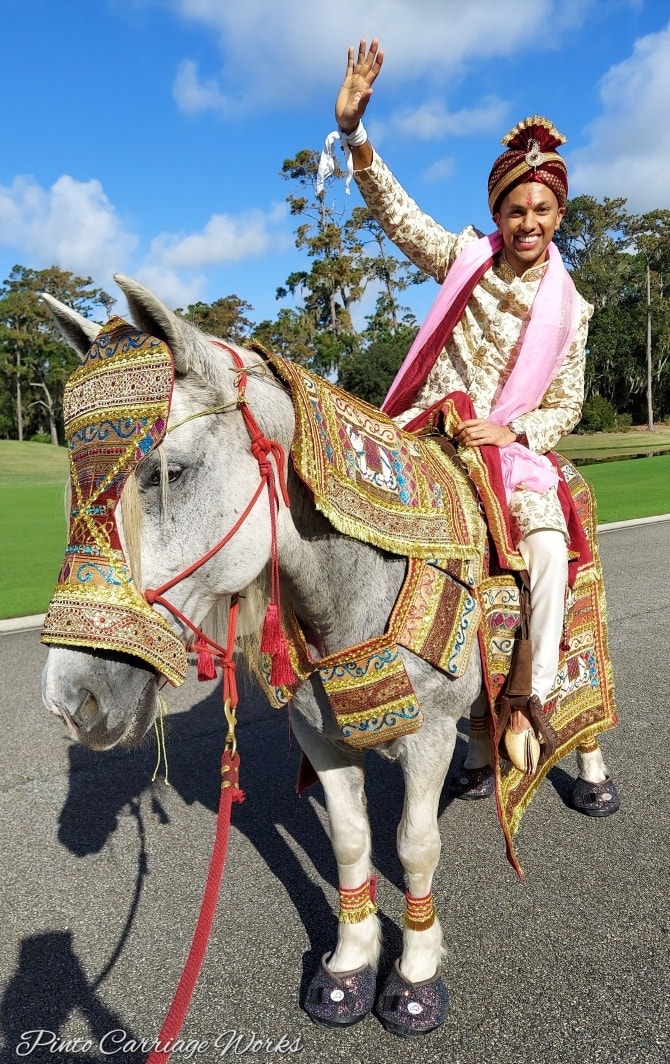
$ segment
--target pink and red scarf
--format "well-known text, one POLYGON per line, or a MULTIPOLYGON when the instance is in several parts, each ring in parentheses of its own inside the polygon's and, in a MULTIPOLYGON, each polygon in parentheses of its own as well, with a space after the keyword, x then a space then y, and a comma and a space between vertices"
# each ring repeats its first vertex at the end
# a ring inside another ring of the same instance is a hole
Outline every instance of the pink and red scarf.
MULTIPOLYGON (((519 416, 537 408, 563 362, 577 332, 580 309, 578 293, 557 249, 552 242, 548 248, 549 263, 534 298, 529 321, 522 334, 519 352, 513 368, 488 416, 488 420, 498 425, 505 425, 519 416)), ((382 409, 393 418, 410 407, 464 312, 473 290, 502 247, 502 236, 496 231, 468 245, 456 258, 384 401, 382 409)), ((554 466, 544 457, 517 443, 500 448, 501 465, 507 496, 519 485, 541 492, 558 483, 554 466)))

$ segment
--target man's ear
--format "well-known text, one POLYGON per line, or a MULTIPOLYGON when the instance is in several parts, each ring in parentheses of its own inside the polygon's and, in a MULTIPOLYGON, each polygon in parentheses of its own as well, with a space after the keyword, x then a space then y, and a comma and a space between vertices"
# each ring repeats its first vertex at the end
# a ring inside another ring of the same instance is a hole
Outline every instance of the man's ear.
POLYGON ((555 232, 559 229, 561 222, 565 214, 566 208, 564 207, 559 207, 557 214, 558 214, 557 221, 555 227, 555 232))
POLYGON ((501 217, 500 212, 496 212, 496 213, 492 215, 492 219, 498 230, 500 230, 501 227, 500 220, 501 217))

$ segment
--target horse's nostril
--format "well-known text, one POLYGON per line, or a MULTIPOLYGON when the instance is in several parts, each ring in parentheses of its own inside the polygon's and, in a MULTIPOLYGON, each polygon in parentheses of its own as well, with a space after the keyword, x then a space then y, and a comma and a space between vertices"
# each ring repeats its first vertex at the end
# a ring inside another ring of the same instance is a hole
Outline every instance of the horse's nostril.
POLYGON ((80 725, 85 725, 97 720, 99 716, 99 708, 96 700, 90 692, 87 692, 85 698, 73 716, 80 725))

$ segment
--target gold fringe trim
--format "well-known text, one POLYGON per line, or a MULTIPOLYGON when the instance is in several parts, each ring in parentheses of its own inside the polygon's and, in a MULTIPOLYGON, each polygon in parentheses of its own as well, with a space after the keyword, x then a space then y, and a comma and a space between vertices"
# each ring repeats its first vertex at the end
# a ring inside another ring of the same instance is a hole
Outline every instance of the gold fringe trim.
POLYGON ((432 892, 421 898, 416 898, 406 891, 406 906, 403 921, 406 928, 416 931, 425 931, 434 924, 436 917, 436 912, 433 899, 432 892))
POLYGON ((371 889, 369 878, 360 887, 351 889, 339 887, 340 907, 338 917, 339 923, 352 924, 363 922, 368 916, 373 915, 378 911, 376 904, 371 900, 371 889))
POLYGON ((593 753, 599 748, 599 744, 595 737, 587 741, 580 742, 577 747, 578 751, 585 754, 593 753))

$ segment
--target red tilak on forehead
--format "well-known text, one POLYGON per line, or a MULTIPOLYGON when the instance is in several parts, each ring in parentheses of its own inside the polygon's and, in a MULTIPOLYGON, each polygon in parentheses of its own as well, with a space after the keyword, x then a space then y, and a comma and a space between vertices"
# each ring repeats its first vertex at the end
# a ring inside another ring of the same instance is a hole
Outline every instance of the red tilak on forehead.
POLYGON ((529 181, 527 184, 527 190, 526 203, 527 207, 531 208, 534 204, 532 185, 529 181))

